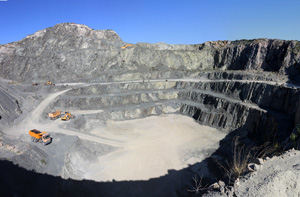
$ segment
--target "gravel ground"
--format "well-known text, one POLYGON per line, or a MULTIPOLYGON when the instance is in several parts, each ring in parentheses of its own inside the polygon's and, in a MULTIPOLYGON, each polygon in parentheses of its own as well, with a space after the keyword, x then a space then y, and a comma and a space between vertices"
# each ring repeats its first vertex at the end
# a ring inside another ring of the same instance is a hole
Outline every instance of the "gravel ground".
POLYGON ((202 196, 209 197, 234 196, 241 197, 296 197, 300 196, 300 178, 299 180, 300 172, 300 151, 292 149, 279 156, 275 156, 271 158, 267 158, 262 165, 258 165, 258 170, 250 173, 243 177, 240 177, 238 181, 235 182, 235 186, 231 189, 227 190, 228 186, 225 186, 224 192, 219 192, 209 191, 202 196), (233 192, 228 192, 230 190, 233 192))
POLYGON ((300 151, 295 150, 291 150, 280 156, 273 157, 270 159, 266 160, 261 169, 245 177, 240 180, 240 185, 236 187, 236 191, 237 196, 256 196, 273 197, 278 196, 282 197, 286 196, 289 197, 296 196, 300 196, 300 151))

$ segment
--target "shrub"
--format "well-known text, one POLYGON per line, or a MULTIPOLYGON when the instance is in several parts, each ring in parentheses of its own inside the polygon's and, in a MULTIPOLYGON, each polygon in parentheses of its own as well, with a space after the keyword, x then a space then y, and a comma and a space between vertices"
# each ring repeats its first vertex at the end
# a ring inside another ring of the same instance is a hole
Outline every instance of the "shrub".
POLYGON ((270 154, 274 153, 276 150, 276 145, 277 144, 273 145, 269 143, 266 143, 258 147, 254 146, 255 147, 247 147, 246 149, 245 145, 240 145, 239 140, 240 136, 236 136, 233 140, 233 144, 232 145, 233 151, 232 158, 230 158, 230 161, 225 161, 225 165, 219 164, 221 163, 217 161, 217 163, 222 170, 224 171, 225 177, 227 177, 229 182, 229 184, 233 184, 236 179, 247 172, 248 172, 248 165, 249 163, 253 163, 258 158, 263 158, 270 154))
POLYGON ((295 142, 297 135, 294 133, 293 132, 290 136, 290 139, 294 142, 295 142))
POLYGON ((193 180, 194 184, 193 189, 189 189, 186 191, 190 192, 193 192, 197 194, 199 194, 200 191, 203 191, 208 189, 206 184, 206 186, 203 186, 202 183, 202 177, 203 179, 202 175, 199 180, 197 176, 196 173, 194 178, 193 176, 193 180))

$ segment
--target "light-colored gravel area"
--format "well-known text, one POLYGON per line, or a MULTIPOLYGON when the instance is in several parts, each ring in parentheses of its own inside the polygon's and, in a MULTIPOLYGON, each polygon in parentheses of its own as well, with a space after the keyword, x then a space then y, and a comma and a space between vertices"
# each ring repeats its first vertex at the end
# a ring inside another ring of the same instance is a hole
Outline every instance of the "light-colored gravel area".
POLYGON ((237 196, 245 196, 278 197, 296 197, 300 196, 300 151, 294 150, 290 150, 283 155, 266 160, 262 166, 258 171, 248 175, 240 180, 240 185, 236 187, 236 191, 237 196))

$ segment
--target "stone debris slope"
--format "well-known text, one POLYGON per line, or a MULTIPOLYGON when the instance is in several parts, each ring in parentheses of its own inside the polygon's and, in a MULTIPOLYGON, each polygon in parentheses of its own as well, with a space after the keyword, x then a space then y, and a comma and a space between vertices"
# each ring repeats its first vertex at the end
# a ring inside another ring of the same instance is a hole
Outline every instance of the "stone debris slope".
POLYGON ((291 150, 280 156, 276 156, 272 158, 265 161, 261 168, 256 172, 248 175, 240 180, 240 185, 235 188, 237 196, 260 196, 271 197, 278 196, 285 197, 300 196, 300 178, 299 180, 300 172, 300 152, 295 150, 291 150))

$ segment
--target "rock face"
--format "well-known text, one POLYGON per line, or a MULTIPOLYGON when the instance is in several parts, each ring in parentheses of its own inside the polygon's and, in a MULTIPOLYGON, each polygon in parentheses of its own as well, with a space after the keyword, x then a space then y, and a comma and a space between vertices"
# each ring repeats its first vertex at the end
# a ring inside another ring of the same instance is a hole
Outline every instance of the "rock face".
POLYGON ((59 24, 51 28, 49 28, 39 31, 32 35, 28 36, 21 41, 4 45, 0 47, 1 76, 7 78, 25 81, 38 81, 43 79, 47 79, 59 81, 74 81, 76 78, 81 80, 95 71, 94 76, 99 75, 103 70, 103 68, 108 69, 114 65, 113 58, 118 54, 115 49, 120 48, 123 44, 123 42, 115 32, 110 30, 96 31, 84 25, 68 24, 59 24), (84 77, 81 73, 85 73, 84 77))
MULTIPOLYGON (((17 118, 21 120, 45 98, 51 92, 63 91, 60 95, 40 110, 45 116, 38 116, 39 121, 46 122, 46 113, 59 109, 80 112, 76 118, 66 122, 60 128, 81 132, 88 136, 95 128, 109 120, 122 120, 139 118, 155 115, 174 113, 180 113, 191 117, 201 124, 211 126, 229 134, 220 143, 221 150, 216 151, 216 156, 223 156, 228 143, 236 132, 250 144, 254 142, 262 143, 273 141, 284 141, 300 121, 300 89, 296 83, 300 81, 300 42, 265 39, 208 42, 196 45, 180 45, 137 43, 132 48, 122 49, 125 44, 113 30, 94 30, 84 25, 64 23, 37 32, 17 42, 0 46, 0 124, 12 122, 17 118), (32 86, 32 83, 44 83, 48 80, 53 81, 57 86, 32 86), (9 80, 17 81, 21 84, 9 84, 9 80)), ((13 161, 23 163, 26 168, 74 179, 84 179, 84 171, 80 166, 86 166, 98 156, 111 151, 112 147, 104 146, 81 141, 76 137, 61 137, 57 133, 57 137, 68 143, 61 143, 61 149, 70 151, 57 153, 55 147, 45 149, 49 154, 36 148, 24 151, 24 158, 17 155, 13 161), (31 166, 32 160, 36 164, 31 166)))
POLYGON ((20 115, 22 114, 22 111, 19 104, 18 97, 14 95, 11 94, 12 90, 11 89, 9 93, 8 90, 5 85, 1 84, 0 85, 0 101, 1 99, 0 106, 0 121, 3 122, 7 122, 12 121, 20 115))
POLYGON ((163 43, 152 44, 142 43, 137 43, 134 48, 123 50, 120 47, 126 45, 115 32, 110 30, 94 30, 84 25, 65 23, 39 31, 32 35, 28 36, 20 41, 0 46, 0 65, 1 71, 0 76, 11 79, 32 82, 36 82, 48 80, 61 81, 98 81, 111 79, 116 75, 123 75, 129 77, 130 73, 134 76, 150 71, 149 78, 156 78, 160 75, 164 75, 166 71, 178 73, 182 75, 190 75, 182 72, 219 69, 220 70, 252 70, 277 72, 281 75, 286 75, 294 80, 299 80, 300 71, 300 42, 296 41, 273 40, 267 39, 207 42, 203 44, 195 45, 170 45, 163 43))
POLYGON ((261 133, 266 127, 273 132, 269 133, 275 133, 281 130, 288 130, 292 129, 290 125, 295 125, 300 121, 297 116, 300 102, 299 101, 300 95, 299 91, 292 88, 276 86, 264 83, 231 81, 227 82, 220 82, 183 84, 183 89, 192 89, 194 90, 182 96, 184 100, 190 100, 197 103, 202 103, 210 109, 206 110, 202 110, 205 108, 188 105, 185 106, 180 110, 184 113, 190 114, 200 122, 210 124, 221 129, 230 130, 239 128, 241 126, 246 124, 246 129, 250 132, 261 133), (285 126, 281 125, 280 130, 278 130, 273 127, 277 127, 276 122, 286 122, 285 126), (212 115, 211 111, 218 111, 218 113, 212 115), (199 90, 208 90, 208 92, 200 91, 199 90), (195 88, 199 91, 194 91, 195 88))
MULTIPOLYGON (((49 107, 48 112, 54 109, 79 110, 98 110, 102 112, 94 115, 85 115, 80 118, 73 121, 73 126, 70 122, 69 128, 81 131, 89 130, 93 127, 90 123, 99 120, 106 120, 110 119, 117 120, 133 119, 169 113, 179 113, 187 115, 194 118, 199 123, 217 128, 225 132, 230 132, 234 130, 242 128, 250 139, 263 142, 272 140, 275 135, 285 138, 299 122, 300 93, 299 89, 278 85, 274 82, 252 80, 252 81, 237 80, 234 78, 239 78, 239 74, 232 73, 230 80, 220 78, 217 80, 213 78, 202 81, 161 81, 126 83, 117 83, 109 84, 103 83, 75 88, 62 95, 54 102, 49 107)), ((253 75, 254 80, 259 76, 253 75)))
MULTIPOLYGON (((48 79, 57 82, 89 82, 138 80, 143 79, 143 83, 98 85, 76 88, 59 98, 50 108, 60 108, 86 110, 103 109, 107 112, 102 117, 119 120, 137 118, 164 113, 181 113, 191 116, 200 123, 212 126, 227 132, 243 127, 250 136, 268 140, 274 133, 287 132, 300 121, 299 90, 276 84, 276 82, 291 80, 298 80, 300 75, 300 42, 279 40, 261 39, 251 40, 207 42, 199 45, 178 45, 137 43, 133 48, 121 49, 125 44, 115 32, 110 30, 94 30, 84 25, 64 23, 37 32, 17 42, 0 46, 0 77, 27 82, 43 82, 48 79), (146 82, 150 79, 160 79, 169 78, 178 79, 187 77, 201 79, 206 79, 206 81, 194 82, 146 82), (257 71, 273 71, 267 73, 257 71), (266 127, 269 134, 265 135, 266 127)), ((69 126, 76 129, 78 124, 83 129, 91 117, 86 115, 81 122, 69 126)), ((4 98, 3 110, 13 99, 3 92, 4 98)), ((15 107, 9 109, 19 109, 17 102, 15 107)), ((6 110, 5 113, 14 113, 6 110)), ((95 119, 100 117, 96 114, 95 119)))

